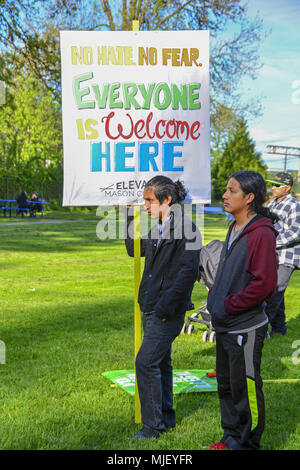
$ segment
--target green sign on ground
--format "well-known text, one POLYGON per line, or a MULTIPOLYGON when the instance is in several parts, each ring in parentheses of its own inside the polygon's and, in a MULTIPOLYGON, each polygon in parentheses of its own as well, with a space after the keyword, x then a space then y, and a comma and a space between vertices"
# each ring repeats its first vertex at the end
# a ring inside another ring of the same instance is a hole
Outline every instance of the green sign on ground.
MULTIPOLYGON (((217 392, 217 382, 215 377, 209 377, 206 372, 212 372, 212 370, 187 370, 184 369, 180 370, 173 370, 173 390, 174 394, 197 392, 217 392)), ((110 380, 131 395, 135 394, 135 370, 118 370, 116 371, 111 371, 103 372, 102 375, 110 380)))

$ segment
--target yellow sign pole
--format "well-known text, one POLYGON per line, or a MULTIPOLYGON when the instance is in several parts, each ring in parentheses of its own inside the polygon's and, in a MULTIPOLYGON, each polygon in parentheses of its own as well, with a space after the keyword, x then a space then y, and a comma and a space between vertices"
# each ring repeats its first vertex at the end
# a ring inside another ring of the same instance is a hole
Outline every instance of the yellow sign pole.
MULTIPOLYGON (((138 302, 138 294, 140 282, 141 272, 141 245, 140 222, 140 206, 135 205, 134 208, 134 349, 135 359, 141 344, 141 315, 140 308, 138 302)), ((141 423, 141 409, 138 389, 137 385, 137 381, 135 378, 135 423, 141 423)), ((139 31, 139 21, 135 20, 132 23, 132 31, 139 31)))
MULTIPOLYGON (((140 206, 134 206, 134 353, 136 358, 138 352, 141 345, 141 313, 140 308, 138 302, 138 294, 140 282, 141 250, 140 237, 140 206)), ((135 380, 135 423, 141 423, 141 411, 139 395, 137 384, 137 380, 135 380)))

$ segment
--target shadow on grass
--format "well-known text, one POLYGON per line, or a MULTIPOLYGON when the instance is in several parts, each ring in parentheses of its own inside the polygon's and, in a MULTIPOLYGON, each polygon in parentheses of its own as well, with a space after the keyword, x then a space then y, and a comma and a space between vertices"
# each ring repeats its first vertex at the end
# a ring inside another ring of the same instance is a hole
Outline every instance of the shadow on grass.
POLYGON ((17 381, 19 375, 23 377, 29 387, 35 384, 36 378, 46 372, 53 376, 57 375, 57 379, 62 378, 63 372, 69 371, 72 367, 85 373, 86 368, 90 369, 91 373, 114 369, 116 364, 121 368, 127 368, 129 363, 132 368, 133 360, 133 316, 128 312, 133 311, 133 303, 130 298, 116 297, 115 298, 93 303, 85 302, 79 303, 74 306, 60 305, 48 307, 44 306, 25 314, 23 321, 20 315, 8 325, 1 321, 1 339, 6 347, 6 364, 2 366, 2 377, 7 376, 8 381, 17 381), (123 367, 119 366, 123 363, 123 367))
POLYGON ((264 391, 266 406, 266 422, 265 431, 262 440, 262 447, 269 450, 287 449, 290 450, 299 450, 300 444, 300 436, 298 430, 298 442, 294 441, 294 437, 299 427, 300 416, 299 401, 299 383, 275 383, 264 385, 264 391))
POLYGON ((97 220, 95 224, 90 222, 86 223, 82 222, 69 222, 64 225, 60 224, 25 226, 19 227, 15 226, 11 227, 10 226, 0 227, 1 241, 1 250, 19 252, 62 252, 84 251, 93 246, 97 247, 104 246, 108 249, 117 244, 124 244, 124 239, 114 239, 100 240, 97 236, 96 232, 97 220))
MULTIPOLYGON (((181 395, 176 396, 174 401, 176 406, 176 418, 177 424, 181 424, 183 420, 197 413, 205 406, 205 401, 206 403, 208 397, 202 396, 206 394, 202 393, 192 393, 181 395)), ((218 404, 218 398, 216 392, 209 392, 214 394, 216 402, 218 404)))
MULTIPOLYGON (((287 321, 287 336, 275 335, 265 342, 263 354, 263 367, 264 391, 266 407, 266 429, 263 437, 264 445, 269 449, 274 449, 287 448, 285 444, 291 436, 295 434, 299 425, 300 419, 299 394, 300 386, 300 382, 288 382, 289 379, 300 379, 300 364, 295 361, 295 341, 300 340, 299 331, 300 315, 297 316, 287 321)), ((300 434, 299 441, 295 445, 294 449, 299 449, 300 445, 300 434)), ((298 344, 298 358, 300 358, 300 348, 298 344)))
MULTIPOLYGON (((37 340, 45 339, 46 342, 50 331, 55 332, 58 339, 66 333, 71 334, 76 331, 83 334, 87 333, 94 334, 116 331, 127 329, 132 325, 132 320, 129 313, 133 308, 133 299, 129 297, 115 297, 106 301, 102 299, 98 302, 90 303, 88 301, 69 306, 63 304, 52 306, 48 308, 44 306, 30 312, 30 323, 25 321, 22 325, 17 326, 15 321, 9 324, 3 322, 1 326, 1 333, 2 337, 16 337, 28 335, 32 338, 32 345, 37 340)), ((20 319, 18 319, 18 324, 20 323, 20 319)))

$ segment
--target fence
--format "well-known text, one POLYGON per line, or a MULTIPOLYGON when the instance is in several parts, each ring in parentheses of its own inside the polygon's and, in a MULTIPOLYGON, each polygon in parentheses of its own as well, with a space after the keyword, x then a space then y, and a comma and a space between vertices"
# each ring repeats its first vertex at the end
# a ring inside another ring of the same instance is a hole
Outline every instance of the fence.
POLYGON ((34 191, 38 193, 40 198, 49 201, 54 201, 61 206, 62 196, 62 179, 59 181, 51 181, 46 184, 40 183, 34 186, 33 185, 28 187, 20 178, 4 176, 5 177, 0 178, 0 199, 16 199, 19 194, 24 190, 25 190, 29 198, 34 191))

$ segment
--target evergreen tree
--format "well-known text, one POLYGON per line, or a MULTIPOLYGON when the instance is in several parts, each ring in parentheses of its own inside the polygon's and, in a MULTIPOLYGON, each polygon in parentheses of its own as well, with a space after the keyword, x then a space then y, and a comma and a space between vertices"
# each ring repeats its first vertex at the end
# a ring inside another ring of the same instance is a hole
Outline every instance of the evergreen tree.
POLYGON ((212 175, 213 195, 215 199, 221 199, 222 195, 225 191, 228 179, 233 172, 241 170, 251 170, 256 171, 265 177, 267 168, 262 159, 260 153, 255 150, 255 145, 250 136, 245 119, 241 118, 237 123, 230 135, 224 149, 223 153, 212 162, 212 175))

